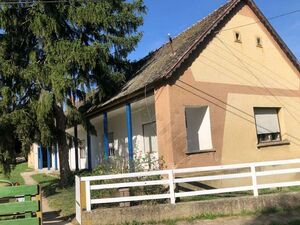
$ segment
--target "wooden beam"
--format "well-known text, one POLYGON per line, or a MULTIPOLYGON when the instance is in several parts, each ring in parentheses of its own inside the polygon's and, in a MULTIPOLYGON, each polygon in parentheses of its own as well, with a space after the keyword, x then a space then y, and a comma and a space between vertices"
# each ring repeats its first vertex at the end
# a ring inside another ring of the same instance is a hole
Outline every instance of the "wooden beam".
POLYGON ((104 112, 103 115, 103 123, 104 139, 104 159, 107 160, 108 160, 109 156, 109 147, 108 132, 108 121, 107 112, 104 112))
POLYGON ((22 202, 17 202, 7 203, 1 204, 0 209, 0 215, 8 215, 18 213, 35 212, 39 211, 39 202, 37 201, 26 201, 22 202))
POLYGON ((20 225, 40 225, 40 223, 39 218, 35 217, 37 218, 30 218, 20 219, 10 220, 6 220, 0 221, 0 225, 17 225, 15 224, 20 225))
POLYGON ((76 124, 74 127, 74 140, 75 156, 75 170, 77 171, 79 170, 79 166, 78 151, 78 128, 76 124))
POLYGON ((24 196, 29 195, 34 196, 38 194, 38 186, 36 185, 32 185, 30 186, 26 185, 22 185, 22 186, 4 187, 0 187, 0 198, 13 197, 20 196, 24 196))
POLYGON ((132 122, 131 109, 131 105, 132 104, 128 103, 126 105, 126 121, 127 127, 128 145, 128 150, 130 166, 131 170, 135 170, 133 168, 133 148, 132 137, 133 139, 132 132, 132 122))

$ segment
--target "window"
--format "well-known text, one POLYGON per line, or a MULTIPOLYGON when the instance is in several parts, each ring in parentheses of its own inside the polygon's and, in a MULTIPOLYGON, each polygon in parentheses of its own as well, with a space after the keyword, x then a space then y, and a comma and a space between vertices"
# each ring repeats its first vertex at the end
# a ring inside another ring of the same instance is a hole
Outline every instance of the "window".
POLYGON ((234 32, 235 43, 236 42, 241 43, 241 36, 239 32, 234 32))
POLYGON ((150 153, 157 152, 158 150, 157 142, 156 125, 156 121, 148 123, 142 125, 143 127, 144 146, 144 150, 146 153, 150 153))
POLYGON ((84 141, 78 140, 78 146, 80 153, 80 158, 86 158, 87 156, 87 152, 85 148, 84 141))
POLYGON ((204 106, 200 107, 187 107, 185 110, 187 137, 187 143, 188 153, 191 153, 203 150, 211 150, 212 148, 211 128, 210 119, 209 107, 207 106, 204 106))
POLYGON ((260 37, 257 37, 256 40, 257 47, 262 47, 262 42, 260 37))
POLYGON ((115 156, 115 152, 114 141, 114 134, 115 133, 112 132, 108 133, 108 137, 109 149, 109 156, 115 156))
POLYGON ((270 142, 279 141, 281 140, 280 129, 278 118, 278 116, 279 108, 254 108, 255 117, 257 133, 258 143, 265 143, 270 142))

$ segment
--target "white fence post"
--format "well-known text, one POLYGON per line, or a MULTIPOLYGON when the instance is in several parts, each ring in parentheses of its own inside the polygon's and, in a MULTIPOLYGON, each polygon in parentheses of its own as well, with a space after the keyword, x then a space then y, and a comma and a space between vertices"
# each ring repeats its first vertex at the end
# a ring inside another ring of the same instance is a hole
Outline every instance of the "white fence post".
POLYGON ((86 211, 89 211, 87 212, 91 211, 91 192, 90 185, 90 181, 88 181, 90 180, 86 181, 86 211))
POLYGON ((253 190, 253 194, 256 198, 258 195, 257 179, 255 165, 251 165, 251 172, 252 180, 253 190))
POLYGON ((79 224, 81 224, 81 210, 82 212, 80 201, 81 201, 80 184, 80 177, 76 175, 75 178, 75 203, 76 215, 76 219, 79 224))
POLYGON ((176 202, 175 196, 175 192, 174 179, 173 170, 169 170, 168 174, 169 178, 169 184, 170 192, 170 196, 171 204, 175 204, 176 202))

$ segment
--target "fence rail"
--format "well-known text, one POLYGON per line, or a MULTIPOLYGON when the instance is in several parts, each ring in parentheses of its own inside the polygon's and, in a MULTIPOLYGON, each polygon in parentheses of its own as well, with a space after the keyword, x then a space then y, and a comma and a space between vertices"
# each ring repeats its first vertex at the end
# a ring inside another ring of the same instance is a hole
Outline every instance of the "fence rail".
POLYGON ((300 173, 300 159, 293 159, 291 160, 287 160, 260 162, 228 165, 190 168, 167 170, 153 171, 122 174, 82 177, 76 177, 76 217, 78 222, 81 223, 81 214, 82 210, 91 211, 92 205, 97 204, 113 203, 162 199, 170 199, 171 205, 176 203, 175 199, 181 197, 189 197, 194 196, 215 194, 246 191, 252 191, 254 196, 259 196, 258 190, 262 189, 278 187, 300 186, 300 181, 296 180, 284 182, 264 183, 258 184, 257 177, 271 176, 300 173), (161 194, 117 197, 110 198, 92 199, 91 196, 91 191, 135 187, 153 186, 155 185, 163 185, 168 187, 168 193, 161 194), (238 181, 234 187, 224 187, 213 189, 181 192, 175 191, 175 186, 182 183, 237 179, 240 178, 249 178, 251 181, 251 185, 243 186, 239 186, 238 181), (155 180, 135 181, 120 182, 114 181, 119 179, 138 178, 145 178, 158 175, 159 179, 155 180), (297 168, 271 169, 268 168, 266 171, 257 170, 257 168, 279 166, 285 166, 289 167, 297 165, 297 168), (216 172, 224 174, 212 175, 207 175, 199 176, 194 174, 200 172, 216 172), (112 183, 106 184, 92 184, 96 181, 112 181, 112 183), (240 172, 230 170, 242 170, 248 170, 240 172))
POLYGON ((37 185, 23 185, 21 186, 0 187, 0 225, 9 225, 13 224, 24 225, 42 225, 42 211, 41 200, 42 200, 40 187, 37 185))

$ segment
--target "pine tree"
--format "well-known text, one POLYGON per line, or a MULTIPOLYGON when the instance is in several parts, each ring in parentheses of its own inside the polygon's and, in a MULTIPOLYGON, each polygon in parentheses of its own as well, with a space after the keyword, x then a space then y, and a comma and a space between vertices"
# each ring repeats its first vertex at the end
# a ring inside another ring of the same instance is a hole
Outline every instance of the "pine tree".
POLYGON ((73 0, 57 2, 41 0, 39 1, 20 1, 16 5, 13 0, 10 4, 1 4, 0 15, 0 130, 0 163, 6 165, 14 161, 14 150, 16 141, 21 140, 24 154, 28 153, 31 144, 35 142, 48 146, 58 142, 60 165, 61 184, 66 186, 70 170, 68 160, 68 150, 65 131, 67 127, 77 123, 87 124, 82 114, 74 102, 87 100, 87 93, 97 87, 97 101, 102 101, 113 95, 125 80, 125 73, 128 66, 127 56, 136 46, 142 35, 137 29, 142 25, 145 8, 143 0, 73 0))

